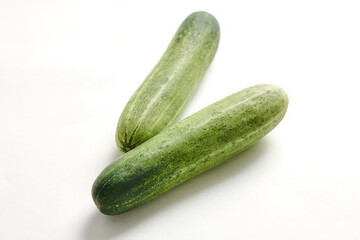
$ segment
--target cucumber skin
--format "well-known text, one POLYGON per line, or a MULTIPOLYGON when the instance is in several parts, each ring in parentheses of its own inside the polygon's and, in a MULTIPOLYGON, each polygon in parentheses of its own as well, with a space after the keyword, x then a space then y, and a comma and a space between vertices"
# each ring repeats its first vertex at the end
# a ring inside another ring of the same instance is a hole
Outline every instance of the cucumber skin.
POLYGON ((132 96, 123 111, 119 119, 116 131, 116 144, 121 151, 126 152, 136 147, 157 134, 177 120, 186 104, 196 89, 213 59, 218 48, 220 33, 219 25, 217 21, 211 14, 204 12, 195 12, 190 15, 183 21, 165 52, 157 64, 141 85, 132 96))
POLYGON ((209 106, 187 118, 171 126, 137 148, 123 155, 103 170, 94 183, 92 190, 92 196, 96 205, 103 214, 114 215, 128 211, 149 201, 187 180, 221 163, 256 143, 269 132, 281 121, 287 109, 288 101, 286 93, 280 88, 273 85, 256 85, 229 96, 209 106))

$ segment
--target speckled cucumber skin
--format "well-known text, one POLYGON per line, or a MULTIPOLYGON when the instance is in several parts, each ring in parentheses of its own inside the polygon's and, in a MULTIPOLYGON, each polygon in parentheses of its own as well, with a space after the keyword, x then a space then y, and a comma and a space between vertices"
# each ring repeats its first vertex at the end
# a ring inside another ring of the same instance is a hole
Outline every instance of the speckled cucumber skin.
POLYGON ((116 131, 116 142, 118 147, 121 151, 126 152, 136 147, 151 138, 176 121, 181 113, 184 107, 199 84, 214 57, 218 47, 220 32, 218 21, 211 14, 204 12, 195 12, 190 15, 183 21, 165 52, 155 67, 132 96, 123 111, 119 119, 116 131))
POLYGON ((101 212, 108 215, 115 215, 128 211, 149 201, 189 179, 221 163, 256 143, 269 132, 281 121, 287 109, 288 101, 286 93, 279 87, 272 85, 256 85, 229 96, 207 107, 187 118, 169 127, 137 148, 125 154, 104 169, 95 181, 92 190, 92 196, 95 203, 101 212))

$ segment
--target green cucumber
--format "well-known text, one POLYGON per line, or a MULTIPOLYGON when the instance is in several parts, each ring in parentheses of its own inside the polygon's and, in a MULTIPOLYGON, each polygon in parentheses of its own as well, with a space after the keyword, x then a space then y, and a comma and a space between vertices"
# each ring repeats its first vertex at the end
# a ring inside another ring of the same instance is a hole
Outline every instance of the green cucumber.
POLYGON ((119 149, 124 152, 129 151, 151 138, 176 121, 180 115, 184 107, 194 92, 214 57, 218 47, 220 32, 218 21, 211 14, 204 12, 195 12, 190 15, 183 21, 165 52, 155 67, 132 96, 123 111, 119 119, 116 131, 116 142, 119 149))
POLYGON ((92 190, 92 196, 96 205, 102 213, 109 215, 119 214, 128 211, 153 199, 165 192, 191 178, 221 163, 256 143, 269 132, 281 121, 287 109, 288 101, 286 93, 279 87, 272 85, 256 85, 229 96, 209 106, 187 118, 169 127, 137 148, 125 154, 105 168, 94 182, 92 190))

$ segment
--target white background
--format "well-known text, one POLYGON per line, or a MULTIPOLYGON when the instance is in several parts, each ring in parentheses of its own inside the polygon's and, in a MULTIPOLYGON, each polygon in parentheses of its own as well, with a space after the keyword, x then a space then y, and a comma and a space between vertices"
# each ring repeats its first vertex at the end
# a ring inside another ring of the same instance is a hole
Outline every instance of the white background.
POLYGON ((59 239, 100 240, 117 239, 176 239, 319 240, 360 240, 360 106, 359 88, 360 74, 360 3, 356 0, 313 0, 291 1, 283 0, 223 1, 114 1, 50 1, 0 0, 0 239, 59 239), (115 146, 114 135, 118 117, 129 98, 160 58, 181 22, 191 13, 199 10, 209 11, 218 19, 221 27, 220 45, 216 56, 200 86, 183 113, 183 118, 232 93, 255 84, 270 83, 281 86, 288 94, 290 101, 287 114, 279 126, 256 145, 221 165, 185 183, 151 202, 128 213, 113 217, 102 215, 93 204, 90 192, 93 181, 105 166, 121 155, 115 146))

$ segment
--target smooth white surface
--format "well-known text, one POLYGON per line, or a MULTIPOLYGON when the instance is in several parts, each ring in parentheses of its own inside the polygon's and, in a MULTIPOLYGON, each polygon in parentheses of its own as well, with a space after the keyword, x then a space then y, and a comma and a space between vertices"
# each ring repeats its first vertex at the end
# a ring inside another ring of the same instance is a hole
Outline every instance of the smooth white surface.
POLYGON ((360 121, 359 98, 360 64, 360 1, 334 1, 316 0, 294 1, 120 1, 42 1, 0 0, 0 239, 56 239, 104 240, 113 239, 175 239, 320 240, 360 240, 360 156, 359 151, 360 121), (275 83, 287 91, 290 101, 287 115, 277 128, 256 145, 218 167, 187 182, 144 206, 123 215, 112 217, 102 215, 93 204, 90 193, 93 181, 102 169, 120 154, 115 146, 114 135, 117 120, 127 101, 162 55, 181 21, 192 12, 202 9, 213 14, 219 21, 221 28, 220 46, 215 59, 201 85, 184 112, 183 118, 228 95, 249 86, 261 83, 275 83))

